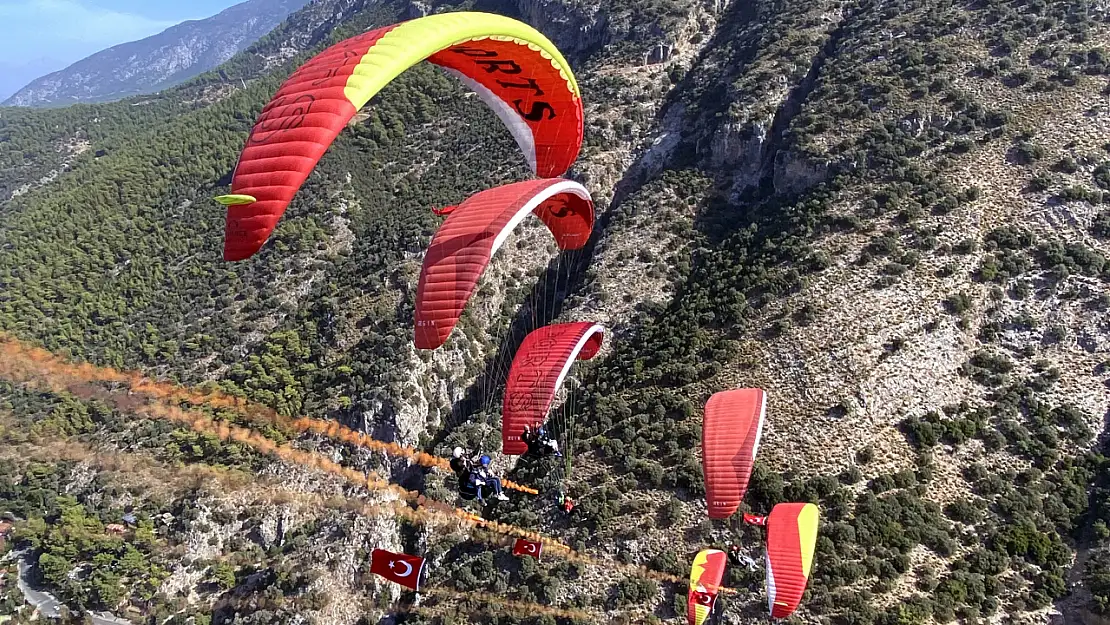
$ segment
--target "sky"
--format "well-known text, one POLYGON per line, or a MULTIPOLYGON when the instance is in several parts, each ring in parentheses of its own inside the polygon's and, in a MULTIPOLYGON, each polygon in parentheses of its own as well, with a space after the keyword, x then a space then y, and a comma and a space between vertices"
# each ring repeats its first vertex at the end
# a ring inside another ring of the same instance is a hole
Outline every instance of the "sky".
POLYGON ((150 36, 185 20, 206 18, 243 0, 0 0, 0 102, 38 76, 61 69, 83 58, 108 47, 150 36))

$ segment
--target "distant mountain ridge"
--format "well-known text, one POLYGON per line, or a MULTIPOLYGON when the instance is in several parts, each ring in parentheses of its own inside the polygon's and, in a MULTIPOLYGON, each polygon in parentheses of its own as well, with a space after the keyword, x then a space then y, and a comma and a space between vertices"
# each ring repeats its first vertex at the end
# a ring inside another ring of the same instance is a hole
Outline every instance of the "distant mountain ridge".
POLYGON ((6 100, 2 105, 42 107, 62 106, 79 102, 103 102, 140 94, 155 92, 182 82, 218 66, 268 33, 290 14, 305 5, 310 0, 247 0, 206 19, 186 21, 144 39, 118 45, 96 53, 60 70, 34 80, 6 100))

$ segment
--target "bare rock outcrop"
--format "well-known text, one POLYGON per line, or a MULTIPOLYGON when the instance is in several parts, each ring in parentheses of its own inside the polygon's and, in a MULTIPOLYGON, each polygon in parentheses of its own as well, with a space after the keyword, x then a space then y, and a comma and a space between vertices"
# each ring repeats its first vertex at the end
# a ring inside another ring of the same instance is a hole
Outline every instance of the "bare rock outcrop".
POLYGON ((714 166, 728 170, 734 179, 734 190, 738 191, 757 186, 760 180, 761 165, 769 138, 770 120, 758 120, 751 123, 732 121, 723 124, 712 137, 710 145, 710 161, 714 166))
POLYGON ((673 43, 665 42, 661 42, 653 46, 646 56, 645 60, 645 64, 655 64, 667 62, 674 56, 676 47, 673 43))
POLYGON ((598 5, 554 0, 518 0, 517 7, 524 20, 539 30, 555 43, 560 50, 567 54, 586 53, 605 43, 607 39, 608 15, 598 5))
POLYGON ((774 166, 773 183, 776 193, 783 194, 796 194, 801 193, 825 181, 828 176, 830 162, 826 160, 815 160, 799 154, 793 151, 783 151, 776 155, 774 166))

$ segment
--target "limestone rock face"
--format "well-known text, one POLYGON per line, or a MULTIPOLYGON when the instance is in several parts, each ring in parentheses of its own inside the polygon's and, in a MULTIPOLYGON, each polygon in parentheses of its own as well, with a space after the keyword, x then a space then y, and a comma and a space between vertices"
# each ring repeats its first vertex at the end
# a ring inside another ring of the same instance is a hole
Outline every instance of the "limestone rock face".
POLYGON ((657 43, 649 52, 646 59, 646 64, 652 64, 663 63, 669 60, 673 57, 675 50, 675 45, 672 43, 657 43))
POLYGON ((733 177, 735 189, 743 189, 757 186, 760 181, 761 167, 768 145, 770 121, 759 120, 752 123, 729 122, 722 125, 712 137, 710 158, 713 165, 729 171, 733 177))
POLYGON ((518 0, 517 7, 523 19, 553 41, 563 54, 574 54, 587 52, 605 43, 608 21, 607 14, 599 10, 599 6, 595 5, 587 6, 582 3, 564 2, 553 0, 518 0))
POLYGON ((826 180, 828 175, 829 161, 818 161, 801 156, 791 151, 777 153, 774 165, 774 188, 777 193, 791 195, 802 193, 826 180))

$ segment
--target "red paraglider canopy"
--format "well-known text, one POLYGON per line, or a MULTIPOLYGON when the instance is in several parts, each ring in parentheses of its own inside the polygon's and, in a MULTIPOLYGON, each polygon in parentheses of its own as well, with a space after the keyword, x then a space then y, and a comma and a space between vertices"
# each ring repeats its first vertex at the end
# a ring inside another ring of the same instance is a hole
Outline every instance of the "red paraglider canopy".
POLYGON ((766 583, 769 608, 772 617, 779 619, 788 617, 797 609, 805 591, 812 567, 819 522, 819 509, 813 503, 780 503, 775 506, 766 520, 767 533, 766 544, 766 583))
POLYGON ((563 179, 539 179, 504 185, 477 193, 452 210, 433 238, 424 259, 418 283, 415 312, 415 346, 420 349, 434 349, 443 345, 458 321, 480 278, 493 255, 509 236, 514 228, 530 214, 538 216, 552 233, 560 249, 580 249, 588 240, 594 221, 594 207, 589 192, 579 183, 563 179))
POLYGON ((527 445, 521 438, 525 425, 532 427, 544 421, 557 391, 576 359, 587 360, 593 358, 602 346, 604 329, 600 325, 589 322, 572 322, 541 327, 530 333, 524 340, 517 352, 511 365, 504 398, 502 420, 503 454, 520 455, 527 451, 527 445))
POLYGON ((703 427, 702 445, 703 449, 703 469, 707 494, 708 517, 716 519, 725 519, 737 511, 746 490, 757 452, 765 414, 766 396, 762 389, 749 388, 720 392, 713 395, 706 404, 703 427))

